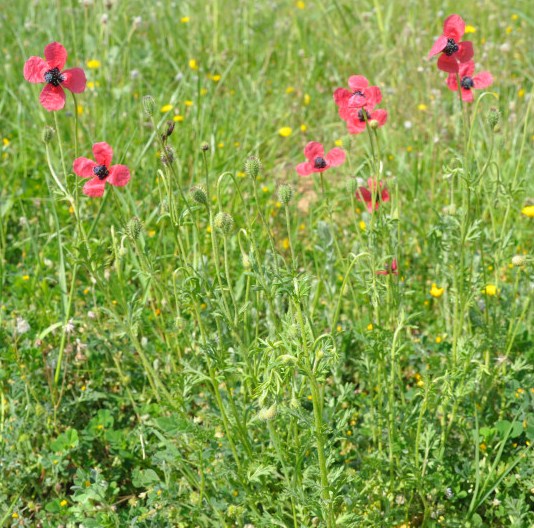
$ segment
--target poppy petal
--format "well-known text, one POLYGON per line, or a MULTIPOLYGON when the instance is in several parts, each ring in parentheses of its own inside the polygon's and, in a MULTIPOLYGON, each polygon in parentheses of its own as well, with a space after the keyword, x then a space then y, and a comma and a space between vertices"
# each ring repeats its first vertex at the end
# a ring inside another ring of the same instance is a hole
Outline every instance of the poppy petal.
POLYGON ((444 30, 443 32, 446 37, 454 39, 456 42, 460 41, 465 32, 465 23, 461 17, 456 14, 448 16, 444 23, 444 30))
POLYGON ((46 110, 51 111, 55 111, 60 110, 64 107, 66 98, 64 90, 61 86, 55 86, 51 84, 46 84, 41 92, 39 99, 42 105, 46 110))
POLYGON ((86 85, 86 77, 83 69, 79 68, 71 68, 73 69, 68 69, 62 72, 64 79, 62 85, 66 88, 75 93, 80 93, 84 92, 86 85))
POLYGON ((446 81, 448 88, 453 91, 457 91, 458 87, 457 78, 455 74, 449 74, 446 81))
POLYGON ((365 107, 367 110, 371 110, 382 101, 382 94, 380 88, 376 86, 371 86, 365 90, 365 94, 367 101, 365 107))
POLYGON ((369 85, 369 81, 363 76, 359 75, 354 75, 350 77, 349 76, 348 83, 350 88, 352 92, 361 91, 369 85))
POLYGON ((458 73, 459 69, 459 64, 454 56, 448 56, 443 54, 438 58, 437 65, 438 69, 445 72, 450 73, 458 73))
POLYGON ((446 47, 447 43, 447 37, 443 35, 441 35, 435 42, 430 51, 429 52, 427 57, 430 58, 442 52, 445 47, 446 47))
POLYGON ((344 88, 340 88, 336 89, 333 95, 334 100, 336 105, 338 106, 342 106, 348 104, 348 101, 352 95, 351 92, 344 88))
POLYGON ((44 55, 50 69, 57 68, 62 71, 67 59, 67 52, 63 45, 57 42, 54 42, 47 45, 44 50, 44 55))
POLYGON ((73 172, 77 175, 84 178, 93 177, 95 176, 93 170, 98 164, 94 161, 84 157, 79 157, 74 160, 73 165, 73 172))
POLYGON ((388 202, 390 199, 390 195, 387 189, 385 188, 384 188, 381 193, 381 202, 388 202))
POLYGON ((335 167, 340 165, 344 163, 346 156, 345 150, 336 147, 331 150, 326 154, 325 159, 330 166, 335 167))
POLYGON ((461 92, 461 96, 463 101, 468 102, 473 102, 474 98, 474 97, 473 93, 471 89, 463 89, 462 87, 461 92))
POLYGON ((455 56, 461 63, 465 63, 473 59, 474 55, 474 50, 472 42, 469 41, 459 42, 458 47, 459 49, 455 56))
POLYGON ((383 126, 386 123, 387 119, 387 111, 383 109, 378 109, 371 114, 371 119, 374 120, 378 121, 379 125, 379 126, 383 126))
POLYGON ((125 186, 130 180, 130 172, 128 167, 124 165, 112 165, 109 170, 109 175, 107 179, 108 183, 112 185, 119 186, 125 186))
POLYGON ((347 128, 349 133, 352 134, 358 134, 364 132, 366 126, 366 122, 365 121, 361 121, 357 118, 352 118, 348 120, 347 121, 347 128))
POLYGON ((307 176, 313 173, 314 171, 314 165, 310 162, 304 162, 297 165, 296 168, 297 173, 301 176, 307 176))
POLYGON ((100 197, 103 195, 105 188, 105 184, 106 180, 100 180, 97 176, 86 183, 83 188, 83 193, 90 197, 100 197))
POLYGON ((473 76, 475 69, 475 65, 474 61, 469 61, 458 65, 459 66, 459 70, 458 70, 460 78, 462 78, 466 76, 471 77, 473 76))
POLYGON ((92 148, 95 159, 97 163, 109 167, 111 163, 113 155, 113 151, 110 145, 104 142, 94 143, 93 148, 92 148))
POLYGON ((371 193, 368 188, 363 187, 359 187, 356 191, 355 194, 357 199, 361 201, 363 201, 367 203, 372 201, 372 197, 371 193))
POLYGON ((324 149, 322 144, 318 142, 314 142, 312 141, 307 144, 304 150, 304 154, 307 159, 311 161, 315 160, 315 158, 324 156, 324 149))
POLYGON ((24 65, 23 75, 26 80, 31 83, 45 83, 44 75, 49 68, 47 63, 40 57, 33 56, 28 59, 24 65))
POLYGON ((488 72, 484 71, 479 73, 473 77, 474 85, 475 89, 483 89, 488 87, 493 83, 493 79, 492 75, 488 72))

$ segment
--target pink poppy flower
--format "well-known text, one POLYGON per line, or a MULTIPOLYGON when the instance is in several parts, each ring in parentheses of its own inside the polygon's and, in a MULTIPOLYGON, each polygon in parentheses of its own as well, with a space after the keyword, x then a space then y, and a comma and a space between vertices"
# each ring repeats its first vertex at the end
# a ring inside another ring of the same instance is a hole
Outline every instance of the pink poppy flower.
POLYGON ((65 65, 67 58, 67 53, 64 47, 57 42, 53 42, 45 47, 44 52, 45 60, 40 57, 33 56, 28 59, 24 66, 24 78, 31 83, 46 83, 40 95, 40 101, 42 105, 46 110, 51 111, 61 110, 64 106, 66 97, 63 88, 66 88, 75 93, 80 93, 84 91, 86 86, 86 77, 84 71, 80 68, 74 68, 61 71, 65 65))
MULTIPOLYGON (((459 65, 459 73, 462 100, 468 102, 472 102, 474 98, 473 96, 472 89, 483 89, 489 87, 493 82, 493 77, 489 72, 483 71, 474 76, 475 65, 473 61, 471 61, 459 65)), ((446 82, 450 90, 454 91, 458 90, 457 74, 449 74, 446 82)))
POLYGON ((378 123, 377 127, 381 127, 387 122, 387 111, 383 109, 378 109, 369 111, 364 108, 355 111, 351 111, 346 119, 348 131, 351 134, 358 134, 364 132, 367 125, 370 121, 375 121, 378 123))
POLYGON ((91 197, 101 197, 104 192, 106 182, 115 186, 124 186, 130 181, 130 172, 127 166, 123 165, 111 165, 113 150, 107 143, 104 142, 94 143, 92 150, 96 161, 83 157, 76 158, 73 163, 73 169, 74 173, 83 178, 91 178, 83 187, 84 194, 91 197))
POLYGON ((388 275, 393 274, 397 275, 398 274, 397 261, 396 259, 393 259, 391 265, 387 264, 385 265, 385 269, 376 271, 377 276, 378 275, 388 275))
POLYGON ((450 73, 458 73, 458 62, 465 63, 473 58, 474 52, 472 42, 468 41, 460 42, 465 32, 465 23, 459 15, 454 14, 445 19, 443 33, 436 41, 428 54, 428 58, 441 53, 437 63, 438 68, 443 71, 450 73))
POLYGON ((346 153, 340 148, 334 148, 325 155, 323 145, 317 142, 309 142, 304 149, 304 154, 308 161, 298 164, 296 168, 297 173, 302 176, 307 176, 313 173, 325 171, 331 167, 339 166, 345 161, 346 153))
POLYGON ((333 95, 335 103, 338 107, 339 114, 342 119, 347 119, 348 114, 351 110, 364 108, 371 111, 375 106, 381 102, 382 96, 380 89, 376 86, 369 86, 369 82, 364 76, 358 75, 353 75, 348 80, 350 90, 343 88, 336 89, 333 95))
POLYGON ((380 203, 388 202, 390 200, 390 196, 382 181, 380 181, 377 188, 375 180, 372 177, 367 180, 368 187, 359 187, 356 191, 356 196, 358 200, 365 202, 369 212, 373 212, 373 199, 374 201, 374 209, 378 210, 380 203))

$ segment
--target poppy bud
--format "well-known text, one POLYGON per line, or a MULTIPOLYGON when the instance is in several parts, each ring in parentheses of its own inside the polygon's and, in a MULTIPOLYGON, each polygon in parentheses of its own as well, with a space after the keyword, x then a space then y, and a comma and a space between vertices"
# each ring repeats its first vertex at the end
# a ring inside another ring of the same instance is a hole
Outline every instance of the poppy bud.
POLYGON ((260 174, 262 167, 261 161, 256 156, 251 156, 245 161, 244 168, 245 173, 252 179, 256 179, 259 174, 260 174))
POLYGON ((291 200, 294 194, 294 190, 292 186, 288 184, 283 184, 279 186, 278 191, 278 195, 280 202, 284 205, 288 205, 291 200))
POLYGON ((500 125, 500 120, 501 116, 500 112, 496 107, 492 107, 489 111, 487 117, 488 122, 490 126, 494 132, 498 132, 500 128, 499 123, 500 125))
POLYGON ((198 204, 207 205, 208 201, 207 193, 205 189, 202 185, 195 185, 197 186, 193 186, 190 190, 190 195, 193 200, 198 204))
POLYGON ((141 220, 136 216, 131 218, 126 227, 126 233, 129 238, 133 241, 137 240, 143 228, 143 224, 141 220))
POLYGON ((165 142, 172 134, 174 130, 175 126, 175 122, 173 121, 167 121, 167 127, 165 132, 162 136, 162 141, 165 142))
POLYGON ((218 212, 214 219, 214 224, 217 229, 222 232, 225 236, 230 234, 233 229, 234 225, 234 221, 231 215, 227 213, 223 212, 218 212))
POLYGON ((527 260, 525 256, 523 255, 515 255, 512 259, 512 264, 517 267, 520 267, 525 265, 527 260))
POLYGON ((151 116, 154 114, 155 107, 156 103, 154 98, 150 95, 144 95, 142 99, 143 107, 146 114, 146 115, 151 116))
POLYGON ((368 123, 369 127, 372 129, 377 129, 380 125, 380 124, 377 120, 373 119, 371 119, 368 123))
POLYGON ((163 164, 165 165, 169 165, 173 163, 175 158, 174 153, 175 155, 174 150, 171 146, 167 145, 166 144, 163 150, 160 155, 160 159, 163 164))
POLYGON ((42 139, 45 144, 48 144, 53 138, 55 134, 55 130, 53 127, 49 126, 45 126, 42 133, 42 139))
POLYGON ((243 267, 247 269, 251 267, 251 262, 249 257, 247 254, 243 254, 242 257, 242 261, 243 267))
POLYGON ((275 418, 275 417, 277 413, 277 408, 276 403, 274 404, 268 408, 263 408, 259 411, 258 416, 260 420, 265 421, 269 421, 275 418))
POLYGON ((209 144, 207 142, 203 142, 201 145, 201 151, 205 152, 209 150, 209 144))

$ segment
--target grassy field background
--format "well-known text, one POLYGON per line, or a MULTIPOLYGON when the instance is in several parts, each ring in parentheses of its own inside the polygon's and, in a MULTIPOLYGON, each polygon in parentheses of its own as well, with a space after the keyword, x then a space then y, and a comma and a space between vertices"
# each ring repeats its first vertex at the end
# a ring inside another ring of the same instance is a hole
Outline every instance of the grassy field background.
POLYGON ((532 109, 534 9, 530 1, 435 2, 264 1, 46 1, 5 2, 0 17, 3 53, 0 100, 1 171, 0 202, 0 526, 128 526, 351 527, 466 526, 528 527, 534 524, 534 433, 533 246, 532 109), (458 12, 468 24, 478 70, 490 70, 495 81, 480 100, 463 109, 428 53, 446 16, 458 12), (39 87, 23 81, 23 62, 55 40, 68 48, 68 67, 84 67, 88 82, 86 91, 53 115, 38 104, 39 87), (331 96, 353 74, 364 75, 382 90, 388 123, 371 134, 349 135, 331 96), (90 156, 93 143, 104 140, 114 148, 114 162, 129 165, 133 177, 125 188, 107 188, 104 198, 87 198, 71 168, 75 156, 90 156), (320 177, 298 177, 295 169, 309 140, 346 149, 348 161, 320 177), (353 193, 360 180, 380 176, 392 197, 371 215, 353 193), (172 163, 162 164, 160 136, 172 121, 172 163), (207 185, 208 208, 189 194, 191 186, 207 185), (225 233, 216 219, 219 210, 232 215, 233 226, 225 233), (288 182, 295 192, 286 208, 277 190, 288 182), (376 275, 396 258, 399 274, 376 275), (487 122, 492 107, 501 115, 496 129, 487 122), (57 130, 46 146, 42 139, 46 125, 57 130), (147 116, 145 95, 155 98, 153 116, 147 116), (262 169, 254 175, 250 155, 261 158, 262 169), (61 194, 50 172, 67 188, 61 194), (472 125, 466 136, 462 111, 472 125))

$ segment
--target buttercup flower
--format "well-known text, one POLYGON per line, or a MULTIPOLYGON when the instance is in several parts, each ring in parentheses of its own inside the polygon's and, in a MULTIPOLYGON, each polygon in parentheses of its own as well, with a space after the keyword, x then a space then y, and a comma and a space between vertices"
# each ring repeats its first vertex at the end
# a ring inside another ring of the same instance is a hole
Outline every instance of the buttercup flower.
POLYGON ((368 211, 373 213, 373 201, 374 203, 374 211, 379 208, 380 203, 387 202, 391 199, 388 190, 384 187, 384 183, 382 181, 378 182, 378 187, 374 178, 369 178, 367 182, 368 187, 359 187, 356 191, 356 196, 358 200, 365 202, 368 211))
POLYGON ((84 194, 91 197, 99 197, 103 195, 106 182, 112 185, 119 186, 124 186, 130 181, 130 172, 127 166, 123 165, 111 165, 113 150, 107 143, 103 142, 93 144, 94 161, 84 157, 80 157, 74 160, 73 167, 74 173, 83 178, 91 178, 83 187, 84 194))
POLYGON ((385 265, 385 269, 376 271, 377 276, 378 275, 388 275, 393 274, 397 275, 398 273, 397 260, 393 259, 391 263, 391 265, 387 264, 385 265))
POLYGON ((339 166, 345 161, 346 153, 341 149, 336 147, 331 150, 325 155, 323 145, 317 142, 309 142, 304 149, 304 154, 308 161, 298 164, 296 168, 297 173, 302 176, 307 176, 313 173, 319 172, 323 172, 331 167, 339 166))
POLYGON ((60 110, 64 107, 66 97, 63 87, 74 93, 81 93, 85 90, 86 84, 86 77, 84 71, 80 68, 67 69, 62 71, 67 59, 67 53, 64 47, 57 42, 53 42, 45 47, 44 52, 45 60, 40 57, 33 56, 28 59, 24 66, 24 78, 31 83, 46 83, 40 95, 40 101, 45 110, 52 111, 60 110))
MULTIPOLYGON (((493 77, 489 72, 483 71, 474 76, 475 65, 473 61, 470 61, 459 65, 459 72, 462 101, 471 102, 474 100, 472 89, 483 89, 489 87, 493 82, 493 77)), ((450 90, 454 91, 458 91, 458 84, 456 74, 449 74, 446 82, 450 90)))
POLYGON ((351 112, 347 119, 346 118, 348 132, 351 134, 358 134, 364 132, 367 125, 368 124, 375 127, 381 127, 387 122, 387 111, 383 109, 378 109, 370 111, 364 108, 359 109, 359 110, 351 112))
POLYGON ((534 205, 528 205, 524 207, 523 207, 521 211, 522 214, 530 218, 534 218, 534 205))
POLYGON ((454 14, 445 19, 443 33, 436 41, 428 54, 428 59, 440 53, 437 64, 438 68, 443 71, 450 73, 458 73, 458 62, 465 63, 473 58, 474 52, 472 42, 468 41, 460 42, 465 32, 465 23, 459 15, 454 14))
POLYGON ((382 95, 380 89, 376 86, 369 86, 369 82, 364 76, 358 75, 353 75, 348 80, 350 90, 343 88, 336 89, 333 95, 335 103, 338 107, 339 114, 341 118, 346 120, 350 115, 352 110, 358 112, 358 110, 364 108, 369 111, 382 101, 382 95))
POLYGON ((445 291, 443 287, 438 287, 434 282, 430 291, 430 295, 435 298, 439 298, 443 295, 444 291, 445 291))

